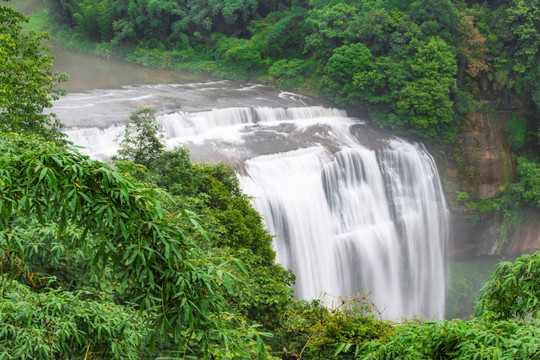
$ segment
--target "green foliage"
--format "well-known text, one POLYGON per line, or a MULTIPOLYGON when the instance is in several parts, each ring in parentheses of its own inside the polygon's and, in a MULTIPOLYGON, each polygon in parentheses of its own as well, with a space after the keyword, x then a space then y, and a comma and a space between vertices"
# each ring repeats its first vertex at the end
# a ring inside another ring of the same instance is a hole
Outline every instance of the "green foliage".
POLYGON ((214 246, 220 247, 224 246, 249 249, 255 254, 261 257, 263 263, 269 265, 273 263, 275 257, 275 253, 271 246, 272 242, 272 237, 264 227, 261 215, 251 206, 250 199, 242 191, 235 173, 233 169, 221 163, 216 164, 203 164, 194 166, 193 178, 194 182, 187 187, 193 190, 192 196, 200 199, 200 205, 195 208, 202 214, 213 220, 214 225, 207 228, 207 232, 214 246))
POLYGON ((415 0, 408 8, 408 12, 413 22, 419 25, 422 32, 426 37, 438 36, 448 43, 452 42, 454 33, 459 20, 459 13, 451 0, 415 0))
POLYGON ((385 76, 376 68, 375 59, 368 48, 360 42, 351 46, 345 45, 334 50, 324 70, 324 75, 321 81, 321 90, 333 100, 342 103, 358 104, 364 102, 370 102, 375 103, 381 101, 377 96, 381 88, 385 86, 385 76))
POLYGON ((410 68, 409 79, 396 94, 397 98, 394 107, 397 114, 391 121, 398 125, 409 125, 411 132, 430 138, 435 138, 448 141, 454 138, 456 129, 453 123, 453 103, 450 99, 450 94, 454 91, 456 84, 455 76, 457 68, 454 50, 442 39, 434 36, 426 43, 419 43, 414 55, 407 61, 410 68))
MULTIPOLYGON (((228 261, 209 260, 210 256, 192 243, 186 233, 195 219, 188 212, 170 212, 172 198, 164 192, 132 181, 118 174, 105 165, 81 155, 72 149, 14 134, 0 137, 0 176, 2 180, 0 188, 0 255, 3 287, 9 282, 25 284, 38 296, 44 297, 56 288, 56 277, 66 284, 77 284, 76 279, 65 279, 71 274, 58 274, 64 267, 54 265, 69 260, 65 250, 52 248, 48 252, 51 258, 49 266, 42 266, 39 256, 32 256, 34 249, 57 243, 50 230, 45 230, 49 240, 42 241, 29 227, 37 223, 54 228, 54 236, 64 239, 73 252, 83 251, 85 258, 91 260, 91 272, 105 276, 100 284, 92 283, 92 276, 87 281, 95 294, 102 285, 111 292, 111 297, 121 305, 128 306, 128 301, 136 307, 139 316, 146 318, 151 350, 156 340, 171 342, 176 349, 185 353, 206 356, 215 352, 234 355, 259 353, 262 357, 266 351, 259 332, 239 319, 229 321, 224 307, 225 303, 221 287, 231 291, 233 279, 226 270, 228 261), (73 227, 79 229, 73 234, 68 230, 73 227)), ((84 344, 101 338, 93 336, 77 340, 84 344)), ((58 296, 69 296, 58 288, 58 296)), ((37 322, 36 331, 45 323, 37 322)), ((59 334, 58 341, 63 342, 65 338, 59 334)), ((6 344, 19 340, 10 338, 6 344)), ((99 301, 100 296, 88 300, 99 301)))
POLYGON ((52 66, 53 56, 43 54, 48 48, 42 45, 41 41, 48 38, 47 34, 38 34, 32 31, 27 33, 22 30, 22 24, 28 21, 24 15, 3 4, 0 7, 0 66, 0 130, 4 132, 12 131, 16 132, 21 131, 40 135, 50 139, 58 139, 62 137, 61 133, 57 131, 61 125, 54 115, 43 114, 44 109, 52 107, 52 101, 57 99, 64 91, 56 89, 56 83, 67 79, 67 75, 54 73, 52 66))
POLYGON ((227 296, 232 309, 237 313, 244 314, 247 319, 261 324, 265 330, 274 332, 283 326, 283 319, 292 304, 294 292, 290 287, 294 282, 294 275, 278 264, 269 265, 268 262, 248 249, 218 248, 213 251, 221 257, 227 258, 231 257, 241 259, 241 267, 232 266, 230 270, 238 280, 237 289, 227 296))
POLYGON ((223 61, 226 66, 218 71, 217 74, 223 76, 223 75, 241 81, 249 79, 256 69, 261 66, 261 58, 260 54, 257 50, 255 45, 252 41, 243 39, 236 39, 223 54, 222 57, 223 61))
POLYGON ((307 9, 300 7, 293 6, 292 8, 282 11, 276 11, 271 13, 265 18, 255 22, 251 25, 249 29, 252 34, 252 40, 263 57, 269 57, 273 59, 284 57, 293 61, 295 57, 301 57, 304 46, 307 33, 306 25, 304 19, 307 9))
POLYGON ((288 89, 295 89, 305 81, 308 74, 307 72, 308 68, 307 64, 301 59, 294 59, 288 60, 282 59, 273 63, 271 67, 268 69, 268 73, 273 79, 277 86, 288 89))
POLYGON ((537 0, 512 0, 512 6, 508 7, 506 14, 511 25, 510 31, 517 37, 518 45, 516 48, 516 54, 522 61, 515 64, 515 70, 519 73, 523 73, 531 70, 535 71, 536 64, 539 57, 537 53, 540 46, 540 2, 537 0))
POLYGON ((345 347, 357 346, 382 337, 392 336, 394 332, 394 327, 392 323, 380 320, 370 313, 373 309, 367 298, 352 299, 347 300, 339 299, 327 307, 321 301, 303 302, 296 303, 286 314, 282 330, 276 334, 276 339, 280 339, 285 359, 301 358, 308 359, 326 359, 334 357, 338 354, 340 359, 354 359, 353 354, 348 354, 344 351, 345 347), (344 347, 339 344, 346 344, 344 347))
POLYGON ((509 190, 515 200, 519 203, 523 203, 530 206, 540 208, 540 164, 538 161, 530 160, 524 157, 519 157, 518 162, 517 173, 519 177, 519 183, 511 186, 509 190))
POLYGON ((162 154, 164 147, 164 131, 161 123, 155 117, 156 110, 152 108, 144 108, 132 112, 129 117, 131 122, 126 123, 124 131, 121 137, 119 136, 116 140, 120 140, 119 145, 118 155, 113 158, 113 160, 125 160, 148 166, 154 162, 162 154))
POLYGON ((396 336, 365 344, 357 353, 357 359, 453 359, 534 359, 540 356, 540 346, 538 339, 540 332, 538 321, 530 323, 507 321, 498 321, 492 322, 481 319, 474 319, 470 321, 452 320, 454 321, 424 322, 407 324, 397 331, 396 336))
POLYGON ((2 325, 0 332, 0 357, 4 359, 51 359, 87 357, 105 359, 140 359, 143 354, 142 342, 147 336, 147 322, 133 310, 126 306, 120 306, 107 299, 95 301, 90 293, 83 291, 70 292, 53 290, 37 292, 15 281, 4 282, 0 304, 0 321, 2 325))
POLYGON ((482 289, 482 294, 476 306, 476 315, 503 320, 510 320, 515 319, 522 320, 536 319, 540 318, 540 252, 537 252, 532 255, 527 254, 520 257, 513 262, 501 262, 496 270, 482 289))
POLYGON ((343 2, 331 2, 323 7, 310 10, 306 20, 313 30, 306 40, 306 45, 307 49, 312 49, 317 53, 323 56, 329 56, 332 49, 352 42, 357 38, 355 30, 359 27, 358 21, 360 20, 356 14, 358 10, 356 6, 343 2))
POLYGON ((113 27, 114 15, 112 7, 112 0, 103 0, 99 1, 93 0, 88 0, 77 3, 74 8, 72 16, 75 23, 75 29, 82 35, 94 41, 110 41, 113 37, 113 27))
POLYGON ((526 130, 526 120, 522 118, 513 118, 507 123, 508 136, 510 143, 514 149, 518 150, 522 148, 525 144, 526 130))
POLYGON ((139 179, 155 183, 181 198, 183 206, 204 216, 203 221, 206 229, 205 236, 214 246, 225 246, 249 249, 262 258, 267 265, 273 263, 275 254, 271 247, 272 237, 264 227, 261 216, 250 204, 250 199, 242 191, 235 173, 233 169, 221 163, 194 165, 190 162, 189 153, 186 149, 176 148, 171 152, 164 151, 162 125, 154 118, 155 110, 146 108, 132 113, 133 127, 128 124, 116 159, 129 160, 145 168, 131 167, 123 161, 119 163, 119 168, 139 179))

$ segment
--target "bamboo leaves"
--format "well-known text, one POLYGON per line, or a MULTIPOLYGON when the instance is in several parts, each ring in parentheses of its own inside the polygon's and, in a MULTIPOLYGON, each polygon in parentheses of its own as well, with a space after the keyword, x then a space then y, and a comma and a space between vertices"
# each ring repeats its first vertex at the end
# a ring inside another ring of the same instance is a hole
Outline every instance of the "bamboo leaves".
MULTIPOLYGON (((0 257, 3 271, 11 272, 16 280, 27 282, 37 293, 43 282, 32 285, 31 280, 39 273, 64 287, 79 282, 87 275, 86 283, 109 288, 121 298, 135 303, 138 309, 138 318, 148 317, 154 338, 164 340, 171 335, 176 339, 187 331, 195 335, 198 351, 209 351, 220 342, 210 338, 210 329, 216 326, 212 314, 223 310, 223 296, 218 289, 221 284, 232 293, 232 280, 221 268, 206 260, 207 256, 184 237, 183 225, 193 220, 190 212, 168 213, 167 207, 172 198, 161 190, 150 188, 121 176, 105 165, 81 155, 76 151, 21 135, 10 134, 0 136, 0 162, 3 166, 3 185, 0 189, 1 212, 0 257), (77 248, 84 249, 77 263, 81 265, 80 279, 68 276, 78 271, 63 264, 77 248), (45 229, 43 237, 33 229, 45 229), (59 269, 67 269, 66 274, 58 273, 59 269), (9 266, 6 254, 11 254, 9 266), (107 281, 98 280, 104 276, 107 281)), ((97 339, 107 339, 111 335, 103 326, 95 329, 97 339)), ((121 353, 122 349, 114 342, 110 344, 111 353, 121 353)))

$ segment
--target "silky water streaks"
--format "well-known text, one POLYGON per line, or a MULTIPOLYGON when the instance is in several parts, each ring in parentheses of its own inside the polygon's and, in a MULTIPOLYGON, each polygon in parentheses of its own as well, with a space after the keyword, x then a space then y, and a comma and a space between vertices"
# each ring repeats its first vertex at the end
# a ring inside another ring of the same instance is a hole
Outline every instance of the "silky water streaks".
POLYGON ((417 315, 438 319, 444 316, 446 246, 450 236, 449 216, 434 161, 422 145, 384 133, 358 118, 348 117, 345 111, 322 105, 316 100, 299 95, 281 92, 259 85, 244 85, 225 81, 191 84, 139 86, 72 94, 57 102, 54 110, 66 125, 66 133, 77 145, 84 146, 91 156, 106 160, 116 151, 115 136, 121 132, 130 110, 146 106, 156 107, 167 134, 167 147, 187 146, 196 161, 224 161, 237 167, 243 189, 254 198, 254 205, 264 216, 270 232, 276 236, 274 243, 278 261, 295 273, 297 280, 294 287, 297 298, 308 299, 318 298, 325 294, 344 296, 367 293, 386 318, 412 317, 417 315))

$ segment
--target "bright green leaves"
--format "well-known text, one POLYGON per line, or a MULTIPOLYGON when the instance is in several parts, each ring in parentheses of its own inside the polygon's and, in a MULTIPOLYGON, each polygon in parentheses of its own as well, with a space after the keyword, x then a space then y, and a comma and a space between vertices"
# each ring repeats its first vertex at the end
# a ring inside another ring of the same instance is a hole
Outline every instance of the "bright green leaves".
POLYGON ((419 25, 421 32, 427 37, 438 36, 447 42, 452 42, 454 33, 459 20, 459 13, 457 9, 454 5, 451 0, 416 0, 409 6, 407 11, 412 21, 419 25))
POLYGON ((525 118, 513 118, 508 121, 506 128, 508 132, 508 139, 514 150, 519 150, 524 146, 526 138, 526 124, 527 122, 525 118))
POLYGON ((358 10, 356 6, 348 4, 344 2, 339 2, 310 10, 306 19, 307 23, 311 26, 313 30, 306 40, 306 47, 314 50, 322 55, 326 55, 330 52, 332 48, 338 47, 344 44, 348 44, 357 39, 356 31, 359 26, 359 22, 361 19, 357 14, 358 10))
POLYGON ((540 334, 540 329, 538 321, 529 324, 506 321, 489 322, 482 319, 475 319, 468 321, 455 320, 449 321, 412 323, 406 324, 391 338, 385 338, 366 344, 358 351, 359 355, 356 359, 437 359, 441 358, 464 359, 502 359, 511 360, 515 359, 532 360, 540 356, 540 345, 538 341, 540 334))
POLYGON ((132 112, 130 115, 130 122, 126 123, 124 133, 115 140, 119 141, 120 148, 118 151, 118 155, 114 157, 114 160, 125 160, 134 162, 149 167, 152 163, 156 161, 163 151, 165 147, 164 140, 165 138, 162 124, 155 118, 156 109, 150 108, 144 108, 132 112))
POLYGON ((309 77, 310 68, 302 59, 295 59, 287 60, 283 59, 275 62, 272 65, 268 70, 268 73, 279 87, 290 89, 292 89, 299 84, 303 83, 305 79, 309 77))
POLYGON ((518 62, 514 68, 519 73, 523 73, 532 70, 537 71, 535 68, 539 57, 538 52, 540 45, 540 2, 537 0, 514 0, 506 12, 510 23, 512 24, 511 30, 517 38, 519 45, 516 49, 516 53, 523 61, 518 62))
POLYGON ((439 37, 433 37, 425 42, 414 40, 407 47, 409 51, 406 57, 402 54, 388 57, 378 58, 374 57, 369 48, 360 43, 345 45, 335 49, 326 65, 321 83, 321 91, 331 99, 339 103, 360 104, 386 104, 394 111, 381 123, 395 127, 407 129, 411 132, 430 138, 446 141, 453 139, 455 135, 453 104, 450 97, 456 89, 456 81, 457 67, 455 50, 439 37))
POLYGON ((531 160, 521 156, 518 161, 517 173, 519 177, 519 182, 511 186, 509 190, 518 202, 538 208, 540 208, 540 163, 537 161, 531 160))
POLYGON ((477 316, 484 316, 488 318, 492 318, 504 320, 525 320, 536 319, 536 322, 540 317, 540 252, 537 252, 532 255, 524 255, 520 257, 513 262, 505 262, 501 263, 485 285, 482 290, 483 292, 476 306, 476 310, 477 316))
POLYGON ((169 325, 164 333, 157 328, 152 330, 156 339, 168 339, 170 329, 181 329, 177 335, 189 330, 206 342, 210 341, 208 331, 214 324, 210 319, 212 313, 223 309, 223 297, 218 290, 220 278, 226 278, 222 271, 203 259, 207 256, 185 238, 183 228, 188 213, 171 214, 168 210, 171 198, 160 190, 145 187, 121 176, 104 164, 90 159, 68 148, 9 133, 0 138, 0 143, 3 185, 0 189, 1 214, 0 251, 1 268, 8 277, 31 285, 37 291, 48 282, 35 283, 34 278, 55 279, 67 286, 88 284, 95 287, 114 286, 112 293, 124 301, 134 301, 139 307, 140 315, 150 316, 150 323, 158 324, 164 321, 169 325), (83 273, 64 263, 70 261, 79 264, 83 273), (186 325, 183 321, 184 313, 190 313, 190 320, 186 325), (91 275, 85 280, 76 278, 85 274, 91 275), (97 275, 105 276, 101 282, 97 275))
POLYGON ((136 316, 136 312, 125 306, 120 306, 108 301, 89 301, 87 291, 51 291, 40 293, 34 292, 27 287, 16 282, 8 282, 3 292, 0 305, 0 359, 49 359, 93 357, 106 352, 108 359, 140 359, 142 355, 142 341, 146 336, 148 326, 142 318, 136 316))
POLYGON ((44 34, 26 33, 21 29, 21 24, 27 20, 22 14, 4 5, 0 5, 0 56, 1 60, 0 65, 0 130, 5 131, 21 131, 41 135, 51 139, 57 139, 62 136, 57 130, 61 125, 53 115, 42 114, 44 109, 52 107, 52 101, 56 99, 62 94, 61 90, 56 89, 56 82, 66 81, 66 76, 53 73, 52 67, 52 56, 41 53, 48 49, 39 43, 48 36, 44 34))
POLYGON ((102 0, 98 1, 92 0, 80 1, 77 5, 72 5, 74 22, 76 31, 94 41, 110 41, 113 37, 113 30, 114 14, 111 0, 102 0))
POLYGON ((420 43, 418 48, 414 55, 408 60, 409 72, 407 80, 396 94, 398 99, 393 107, 398 115, 394 118, 397 124, 410 126, 412 132, 428 137, 446 140, 451 140, 455 135, 455 128, 451 125, 453 121, 453 103, 450 99, 450 94, 456 89, 456 82, 455 78, 457 70, 455 50, 446 44, 442 39, 434 37, 424 44, 420 43))
POLYGON ((253 41, 242 39, 231 39, 227 42, 231 45, 226 49, 222 55, 222 61, 227 66, 217 72, 221 75, 231 77, 240 81, 245 81, 249 79, 254 71, 261 66, 261 57, 253 41))
POLYGON ((348 351, 361 346, 365 343, 382 338, 388 338, 394 335, 396 330, 394 324, 379 319, 371 313, 373 310, 367 298, 355 298, 348 300, 339 298, 330 305, 326 306, 319 300, 315 300, 310 303, 305 301, 296 303, 282 316, 284 325, 280 331, 276 333, 276 338, 280 340, 287 358, 318 359, 357 359, 361 358, 354 355, 354 351, 348 351))
POLYGON ((324 70, 324 75, 321 81, 321 90, 333 100, 337 102, 344 102, 352 104, 358 104, 364 102, 378 102, 377 95, 385 85, 385 80, 384 76, 380 71, 376 69, 376 60, 369 49, 361 43, 357 43, 349 46, 345 45, 334 50, 324 70))
MULTIPOLYGON (((22 343, 21 348, 39 359, 46 350, 53 358, 84 357, 87 350, 91 353, 107 352, 111 358, 140 358, 143 353, 156 351, 162 354, 184 354, 200 358, 218 354, 223 358, 266 358, 268 354, 263 338, 269 335, 246 322, 259 318, 272 325, 289 303, 293 291, 287 287, 292 275, 279 267, 274 268, 276 274, 269 276, 267 266, 272 264, 274 254, 270 246, 272 238, 262 226, 262 219, 249 204, 249 199, 242 194, 233 171, 223 165, 195 166, 189 162, 189 152, 180 149, 160 155, 155 165, 164 173, 151 174, 156 180, 183 184, 174 188, 187 199, 203 191, 206 204, 204 221, 215 226, 217 219, 222 222, 207 235, 192 212, 181 209, 182 204, 165 192, 121 175, 102 163, 90 159, 69 148, 14 134, 5 134, 0 137, 0 208, 0 268, 3 280, 0 307, 10 302, 11 286, 17 286, 14 294, 24 293, 29 303, 39 298, 55 311, 51 316, 25 310, 23 314, 7 313, 6 321, 11 324, 23 318, 29 323, 28 332, 42 332, 51 336, 45 346, 37 350, 30 348, 26 331, 18 331, 16 337, 0 328, 0 348, 22 343), (255 271, 250 275, 230 258, 231 252, 220 253, 210 249, 209 239, 222 241, 221 245, 254 249, 244 251, 246 259, 255 258, 247 267, 255 271), (261 294, 256 313, 248 315, 249 305, 234 305, 234 300, 257 298, 261 294), (60 324, 75 322, 72 333, 55 335, 48 326, 60 324), (249 280, 249 295, 238 297, 242 279, 249 280), (81 299, 70 307, 59 300, 75 296, 81 299), (230 309, 247 313, 246 318, 226 312, 230 309), (268 286, 264 298, 258 284, 268 286), (265 258, 255 256, 252 252, 260 252, 265 258), (273 313, 276 319, 264 318, 273 313), (278 294, 280 299, 274 299, 271 294, 278 294)), ((123 169, 138 171, 137 166, 129 167, 125 161, 123 169)), ((28 304, 18 304, 26 309, 28 304)))

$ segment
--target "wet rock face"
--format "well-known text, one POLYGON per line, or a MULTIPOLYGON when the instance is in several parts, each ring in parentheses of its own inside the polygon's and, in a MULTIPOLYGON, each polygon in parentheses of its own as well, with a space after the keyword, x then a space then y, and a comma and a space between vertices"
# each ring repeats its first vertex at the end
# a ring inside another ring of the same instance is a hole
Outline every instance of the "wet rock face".
POLYGON ((510 238, 508 243, 505 247, 504 252, 506 254, 516 255, 526 253, 530 253, 539 249, 540 249, 540 224, 538 220, 540 217, 540 211, 536 210, 528 214, 524 220, 522 225, 510 238))
POLYGON ((515 174, 509 147, 506 141, 506 128, 508 121, 513 117, 512 110, 504 109, 484 109, 468 117, 464 122, 465 130, 458 135, 453 152, 455 162, 451 163, 448 159, 443 159, 443 176, 447 181, 445 188, 451 207, 454 241, 449 250, 450 257, 456 259, 483 256, 497 256, 502 255, 511 257, 520 254, 532 252, 540 248, 540 211, 533 211, 525 216, 518 229, 506 234, 506 241, 501 242, 501 227, 502 219, 501 215, 475 220, 477 214, 464 206, 451 202, 455 197, 455 191, 463 191, 469 195, 469 200, 475 201, 500 196, 509 184, 516 181, 515 174))
POLYGON ((458 135, 456 154, 459 170, 459 186, 461 190, 466 192, 471 196, 471 200, 476 200, 499 196, 512 180, 513 167, 506 140, 506 125, 512 117, 511 111, 505 110, 483 111, 475 113, 465 120, 466 130, 458 135))
POLYGON ((532 253, 540 248, 540 224, 537 219, 540 219, 540 211, 537 210, 525 215, 518 229, 507 234, 507 240, 501 244, 501 237, 500 226, 502 219, 495 217, 484 219, 473 226, 470 218, 474 215, 469 211, 453 211, 453 220, 455 240, 449 252, 450 258, 457 259, 484 256, 501 256, 511 257, 526 253, 532 253))
POLYGON ((497 255, 506 253, 506 247, 499 246, 500 240, 500 219, 490 218, 479 221, 474 221, 476 214, 464 206, 458 206, 454 201, 456 191, 466 192, 469 196, 469 200, 475 201, 499 196, 514 179, 514 172, 509 149, 506 140, 506 127, 508 122, 512 117, 512 110, 502 110, 484 109, 469 116, 463 123, 465 128, 457 137, 453 151, 454 163, 443 159, 443 178, 447 179, 446 190, 451 208, 454 237, 454 241, 449 250, 450 256, 455 259, 487 255, 497 255))

